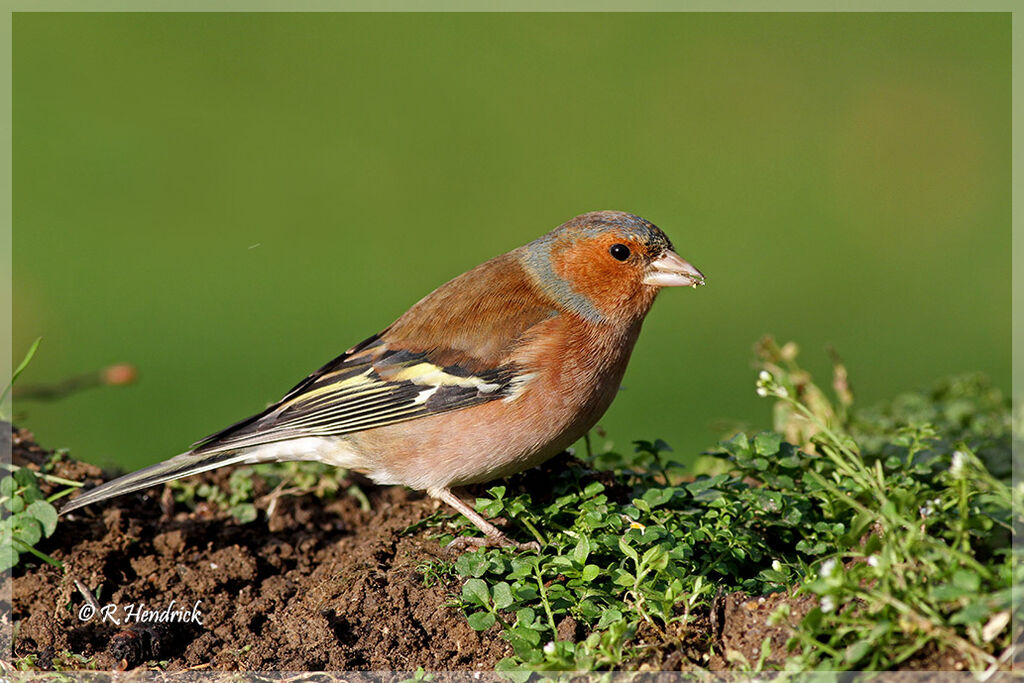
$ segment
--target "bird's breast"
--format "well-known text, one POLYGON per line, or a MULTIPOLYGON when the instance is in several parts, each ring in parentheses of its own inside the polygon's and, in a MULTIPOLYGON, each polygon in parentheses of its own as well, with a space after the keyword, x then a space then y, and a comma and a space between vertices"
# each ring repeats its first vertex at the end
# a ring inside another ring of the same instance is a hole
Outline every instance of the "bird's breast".
POLYGON ((379 483, 401 484, 420 489, 485 482, 532 467, 564 450, 589 430, 609 407, 618 390, 641 324, 624 329, 604 329, 560 316, 541 323, 516 346, 508 360, 521 373, 505 398, 458 410, 348 435, 369 464, 368 474, 379 483))

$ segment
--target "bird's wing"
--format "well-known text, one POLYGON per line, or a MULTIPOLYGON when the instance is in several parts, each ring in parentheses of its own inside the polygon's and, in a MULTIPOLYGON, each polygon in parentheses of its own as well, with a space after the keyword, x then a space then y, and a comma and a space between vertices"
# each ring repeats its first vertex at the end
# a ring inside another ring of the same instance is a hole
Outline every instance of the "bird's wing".
POLYGON ((333 360, 305 379, 278 402, 261 413, 210 436, 193 445, 192 453, 203 454, 231 451, 296 438, 315 436, 337 436, 467 407, 508 396, 516 375, 513 367, 497 367, 483 372, 471 373, 458 366, 440 366, 431 361, 431 353, 389 349, 381 337, 373 337, 351 351, 333 360))
POLYGON ((513 366, 507 358, 534 325, 558 313, 535 291, 516 261, 507 254, 490 261, 441 286, 379 335, 369 338, 308 376, 276 403, 261 413, 195 443, 193 454, 214 454, 307 436, 337 436, 469 407, 513 395, 528 377, 530 369, 513 366))

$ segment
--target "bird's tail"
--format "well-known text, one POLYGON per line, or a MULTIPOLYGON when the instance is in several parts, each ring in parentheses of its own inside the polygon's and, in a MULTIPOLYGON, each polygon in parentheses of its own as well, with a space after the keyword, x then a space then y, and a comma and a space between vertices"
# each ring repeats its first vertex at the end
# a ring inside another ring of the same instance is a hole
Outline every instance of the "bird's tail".
POLYGON ((118 496, 138 491, 170 481, 225 466, 236 464, 253 464, 283 459, 275 454, 261 454, 250 449, 198 454, 192 451, 174 457, 162 462, 123 476, 90 490, 70 501, 61 508, 60 514, 118 496))

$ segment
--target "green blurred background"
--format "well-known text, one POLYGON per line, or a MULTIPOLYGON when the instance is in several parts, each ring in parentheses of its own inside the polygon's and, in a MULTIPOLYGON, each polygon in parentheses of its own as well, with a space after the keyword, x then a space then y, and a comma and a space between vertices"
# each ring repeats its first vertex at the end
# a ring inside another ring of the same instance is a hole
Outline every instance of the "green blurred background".
POLYGON ((37 335, 45 339, 22 382, 48 382, 124 360, 139 367, 137 385, 81 392, 55 403, 15 402, 15 414, 48 447, 68 447, 82 459, 133 468, 179 452, 195 439, 260 409, 317 366, 390 322, 437 285, 488 258, 531 240, 579 212, 610 207, 635 212, 657 223, 709 278, 705 289, 664 292, 650 314, 620 395, 602 423, 620 448, 635 439, 665 438, 685 460, 708 447, 731 425, 768 426, 770 405, 755 397, 752 344, 765 332, 800 343, 805 364, 827 379, 826 344, 834 344, 848 364, 859 403, 869 403, 957 371, 984 370, 1006 391, 1010 384, 1010 14, 37 14, 14 14, 14 350, 17 361, 37 335))

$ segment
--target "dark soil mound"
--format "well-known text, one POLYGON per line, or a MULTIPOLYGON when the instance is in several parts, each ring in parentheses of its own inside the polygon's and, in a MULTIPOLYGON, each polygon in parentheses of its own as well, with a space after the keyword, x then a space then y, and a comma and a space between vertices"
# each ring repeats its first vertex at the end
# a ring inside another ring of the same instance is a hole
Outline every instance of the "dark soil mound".
MULTIPOLYGON (((435 501, 397 487, 367 487, 373 511, 363 512, 354 498, 345 496, 327 504, 313 496, 280 499, 272 518, 242 525, 224 512, 200 505, 194 512, 182 509, 168 497, 127 496, 69 515, 39 548, 65 564, 66 574, 46 564, 15 572, 13 579, 13 620, 19 624, 14 644, 14 658, 36 655, 36 666, 48 669, 54 657, 70 652, 92 658, 99 669, 129 668, 148 660, 166 661, 168 670, 203 666, 218 670, 411 670, 419 666, 439 670, 489 669, 512 649, 495 633, 479 634, 469 627, 461 610, 446 605, 459 585, 426 585, 416 565, 443 553, 433 528, 406 535, 403 531, 439 508, 435 501), (140 604, 150 611, 167 608, 174 601, 174 609, 191 610, 197 603, 202 623, 142 624, 123 625, 124 609, 140 604), (98 597, 98 606, 116 604, 123 608, 111 615, 121 626, 99 613, 83 622, 90 609, 76 582, 98 597)), ((48 456, 24 430, 14 434, 15 464, 42 463, 48 456)), ((54 473, 67 479, 101 481, 100 469, 64 458, 54 473)), ((212 481, 225 479, 224 471, 206 475, 212 481)))

